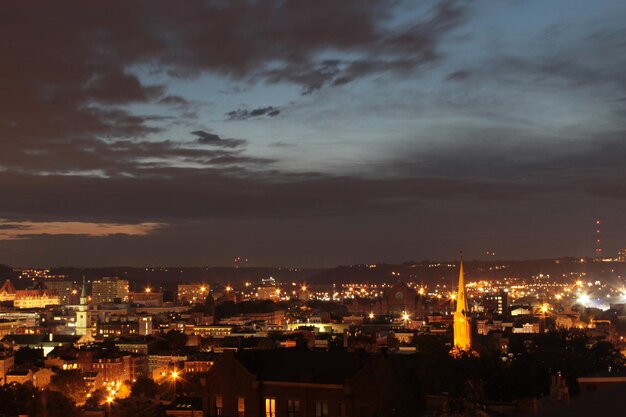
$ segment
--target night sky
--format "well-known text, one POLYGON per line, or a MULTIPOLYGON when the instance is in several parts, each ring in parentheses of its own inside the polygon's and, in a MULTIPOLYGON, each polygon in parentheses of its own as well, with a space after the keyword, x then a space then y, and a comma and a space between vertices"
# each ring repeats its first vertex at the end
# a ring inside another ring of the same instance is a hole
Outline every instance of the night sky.
POLYGON ((322 266, 370 262, 457 258, 460 249, 470 258, 521 259, 594 255, 594 219, 602 219, 602 246, 607 257, 626 244, 626 2, 577 0, 376 1, 372 0, 225 1, 6 1, 0 7, 0 262, 16 266, 231 265, 235 255, 249 258, 249 265, 322 266))

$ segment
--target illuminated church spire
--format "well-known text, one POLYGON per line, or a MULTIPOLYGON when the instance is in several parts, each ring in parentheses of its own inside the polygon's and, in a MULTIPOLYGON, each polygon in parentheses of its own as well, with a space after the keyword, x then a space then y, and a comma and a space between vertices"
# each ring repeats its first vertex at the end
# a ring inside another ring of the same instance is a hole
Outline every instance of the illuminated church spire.
POLYGON ((458 289, 456 300, 456 310, 454 314, 454 347, 459 350, 464 351, 469 351, 471 348, 471 330, 466 298, 465 289, 463 263, 462 257, 461 256, 458 289))
POLYGON ((76 311, 76 335, 80 335, 82 336, 90 334, 90 313, 88 309, 88 299, 86 293, 86 289, 85 278, 83 275, 83 280, 81 292, 80 299, 78 307, 76 311))
POLYGON ((81 290, 80 301, 79 301, 81 305, 86 305, 87 303, 86 287, 85 282, 85 276, 83 275, 82 289, 81 290))

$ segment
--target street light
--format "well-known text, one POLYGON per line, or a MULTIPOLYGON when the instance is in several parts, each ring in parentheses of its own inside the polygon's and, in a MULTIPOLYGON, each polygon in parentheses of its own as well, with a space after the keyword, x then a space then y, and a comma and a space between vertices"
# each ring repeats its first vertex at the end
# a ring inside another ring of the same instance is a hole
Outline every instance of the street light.
POLYGON ((106 399, 106 417, 109 417, 111 414, 111 405, 115 397, 109 396, 106 399))
POLYGON ((173 383, 174 396, 174 400, 176 400, 177 392, 177 380, 179 377, 179 372, 175 370, 171 373, 172 384, 173 383))
POLYGON ((410 318, 410 316, 407 312, 403 312, 402 319, 403 317, 404 323, 404 324, 405 329, 408 325, 408 322, 410 318))

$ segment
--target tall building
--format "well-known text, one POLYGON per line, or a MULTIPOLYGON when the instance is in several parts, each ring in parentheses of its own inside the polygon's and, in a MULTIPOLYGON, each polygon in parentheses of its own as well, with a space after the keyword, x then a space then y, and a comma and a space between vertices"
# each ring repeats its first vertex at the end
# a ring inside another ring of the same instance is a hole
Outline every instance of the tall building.
POLYGON ((461 258, 460 266, 458 290, 456 300, 456 310, 454 314, 454 348, 463 351, 469 351, 471 348, 471 329, 466 297, 464 279, 463 262, 461 258))
POLYGON ((85 280, 83 277, 83 281, 80 298, 80 303, 76 312, 76 335, 86 335, 90 334, 90 314, 88 310, 86 290, 85 284, 85 280))
POLYGON ((484 308, 486 312, 488 311, 502 315, 508 314, 508 296, 507 291, 501 290, 498 292, 487 294, 483 297, 483 302, 484 308))
POLYGON ((72 281, 54 279, 50 279, 45 281, 45 285, 48 289, 56 291, 60 298, 61 304, 65 305, 71 303, 70 299, 74 285, 72 281))
POLYGON ((618 252, 617 260, 620 262, 626 262, 626 248, 622 249, 619 249, 618 252))
POLYGON ((280 299, 280 290, 278 287, 274 278, 271 277, 266 279, 265 278, 261 280, 261 286, 257 287, 256 298, 261 300, 280 299))
POLYGON ((92 300, 95 304, 117 302, 115 301, 124 302, 128 302, 129 298, 129 284, 128 280, 123 280, 116 277, 112 278, 108 277, 92 281, 92 300))

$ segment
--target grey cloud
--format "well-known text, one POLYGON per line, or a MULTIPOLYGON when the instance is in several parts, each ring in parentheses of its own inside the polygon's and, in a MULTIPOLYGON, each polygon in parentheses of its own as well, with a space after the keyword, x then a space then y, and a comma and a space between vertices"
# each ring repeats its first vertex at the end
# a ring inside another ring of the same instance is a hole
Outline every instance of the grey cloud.
POLYGON ((189 104, 188 100, 183 97, 175 95, 168 95, 164 97, 162 97, 159 101, 159 103, 162 104, 176 106, 185 106, 189 104))
POLYGON ((462 81, 468 79, 471 75, 471 71, 465 70, 459 70, 452 72, 447 75, 446 78, 447 81, 462 81))
MULTIPOLYGON (((270 0, 254 2, 186 2, 176 7, 162 0, 129 2, 120 0, 85 5, 79 1, 67 0, 59 3, 12 2, 3 7, 4 20, 0 28, 0 39, 11 40, 2 44, 4 66, 0 66, 0 80, 11 80, 2 84, 0 135, 3 149, 0 166, 24 171, 77 172, 83 170, 132 170, 131 160, 142 170, 153 161, 137 161, 149 154, 157 158, 178 158, 190 153, 209 152, 200 150, 181 150, 188 145, 167 144, 167 150, 146 144, 146 138, 183 123, 181 118, 195 118, 199 110, 183 98, 168 93, 165 85, 144 81, 141 71, 151 71, 163 79, 167 76, 191 77, 208 72, 228 77, 234 82, 244 85, 256 82, 289 82, 299 84, 306 94, 330 84, 338 85, 359 77, 387 71, 404 71, 436 57, 439 44, 445 34, 457 27, 463 19, 463 8, 454 1, 437 2, 437 6, 406 27, 393 29, 389 23, 395 3, 391 0, 309 0, 296 3, 270 0), (156 114, 138 115, 128 105, 150 103, 171 106, 182 113, 176 117, 156 114), (143 144, 138 147, 115 148, 107 145, 127 138, 143 144), (342 58, 320 59, 323 52, 342 58), (345 60, 348 55, 360 56, 353 60, 345 60)), ((199 135, 196 144, 234 149, 243 147, 245 140, 210 137, 199 135)), ((282 111, 274 106, 233 113, 233 117, 275 117, 282 111)), ((238 154, 218 157, 212 161, 246 159, 238 154)))
POLYGON ((18 224, 11 224, 3 223, 1 224, 0 225, 0 230, 27 230, 32 228, 32 227, 24 225, 18 224))
POLYGON ((243 109, 239 109, 231 111, 226 114, 227 118, 232 121, 235 120, 239 121, 246 120, 252 118, 257 118, 265 116, 270 117, 274 117, 279 115, 281 111, 280 109, 272 106, 265 106, 267 107, 262 107, 251 110, 243 109))
POLYGON ((246 140, 236 139, 222 138, 218 135, 207 132, 205 131, 200 130, 191 132, 193 135, 197 136, 197 141, 202 144, 221 147, 228 148, 234 148, 242 146, 246 144, 246 140))
POLYGON ((69 219, 88 221, 143 222, 149 221, 166 222, 180 218, 201 220, 220 218, 283 218, 345 216, 357 210, 363 214, 368 213, 406 211, 431 201, 478 200, 516 200, 553 189, 549 184, 489 179, 468 179, 437 177, 406 177, 383 179, 366 179, 346 176, 338 177, 316 174, 289 175, 278 172, 259 172, 240 170, 175 168, 160 168, 150 175, 108 178, 52 175, 40 176, 8 171, 0 173, 0 192, 4 197, 1 208, 6 217, 20 215, 36 220, 52 218, 56 220, 69 219), (47 200, 45 208, 35 202, 47 200), (122 195, 124 204, 118 203, 122 195), (111 199, 110 194, 120 198, 111 199))

